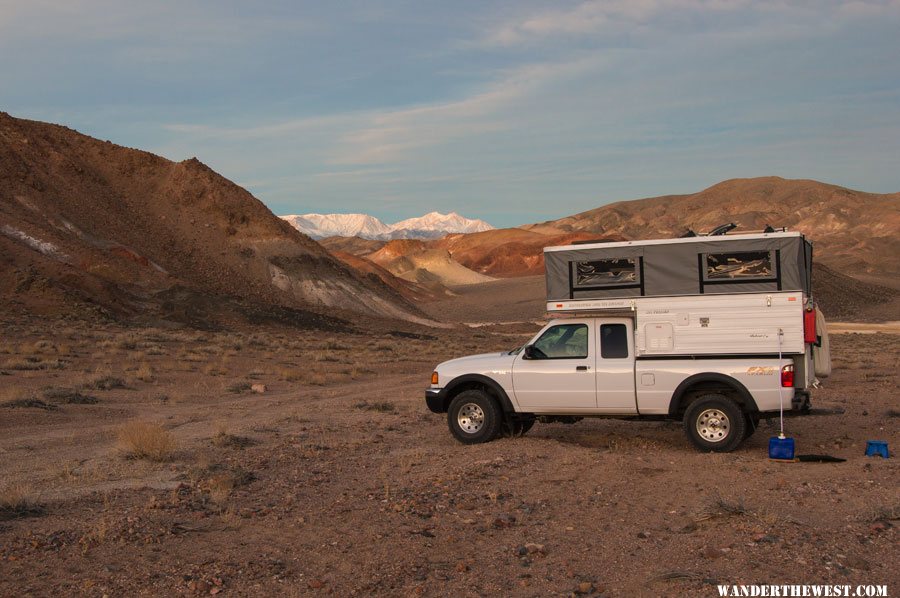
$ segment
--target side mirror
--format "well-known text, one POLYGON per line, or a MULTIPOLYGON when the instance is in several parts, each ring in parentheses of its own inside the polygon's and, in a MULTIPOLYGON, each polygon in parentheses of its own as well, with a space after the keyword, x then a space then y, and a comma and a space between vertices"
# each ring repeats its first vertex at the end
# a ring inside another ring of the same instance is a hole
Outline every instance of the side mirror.
POLYGON ((524 357, 524 359, 535 359, 535 355, 534 350, 532 345, 528 345, 526 346, 525 346, 523 351, 524 357))

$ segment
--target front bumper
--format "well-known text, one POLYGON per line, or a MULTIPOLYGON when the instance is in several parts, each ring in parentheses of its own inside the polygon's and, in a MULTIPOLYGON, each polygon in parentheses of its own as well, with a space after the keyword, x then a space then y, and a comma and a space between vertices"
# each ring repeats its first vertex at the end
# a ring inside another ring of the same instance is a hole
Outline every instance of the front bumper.
POLYGON ((425 400, 429 410, 435 413, 443 413, 447 410, 444 407, 444 389, 434 388, 429 388, 425 390, 425 400))

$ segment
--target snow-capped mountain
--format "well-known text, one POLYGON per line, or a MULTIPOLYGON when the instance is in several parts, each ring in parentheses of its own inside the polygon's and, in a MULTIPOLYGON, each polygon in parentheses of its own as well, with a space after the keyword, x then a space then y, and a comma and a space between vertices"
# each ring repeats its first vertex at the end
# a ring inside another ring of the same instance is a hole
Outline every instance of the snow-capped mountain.
POLYGON ((483 220, 465 218, 456 213, 444 214, 433 212, 420 217, 408 219, 389 225, 372 216, 361 214, 310 214, 281 216, 299 231, 315 239, 336 236, 349 237, 356 236, 367 239, 378 240, 409 239, 437 239, 452 233, 469 233, 486 231, 495 228, 483 220))
POLYGON ((368 239, 379 239, 384 235, 390 234, 391 229, 377 218, 363 214, 312 214, 282 216, 282 218, 303 233, 315 239, 325 238, 331 236, 344 236, 348 237, 357 236, 368 239))

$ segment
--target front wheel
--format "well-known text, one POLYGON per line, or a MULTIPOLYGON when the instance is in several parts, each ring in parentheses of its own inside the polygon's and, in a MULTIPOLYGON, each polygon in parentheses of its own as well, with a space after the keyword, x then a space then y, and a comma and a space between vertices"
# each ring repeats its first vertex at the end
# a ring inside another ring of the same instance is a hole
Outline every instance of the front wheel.
POLYGON ((490 395, 480 390, 468 390, 459 394, 451 401, 448 411, 448 425, 451 432, 459 441, 468 444, 474 444, 492 441, 501 432, 503 421, 503 416, 498 404, 490 395))
POLYGON ((691 403, 685 413, 683 423, 686 435, 697 448, 703 451, 724 452, 733 451, 746 437, 747 420, 739 405, 732 399, 719 394, 709 394, 701 397, 691 403))

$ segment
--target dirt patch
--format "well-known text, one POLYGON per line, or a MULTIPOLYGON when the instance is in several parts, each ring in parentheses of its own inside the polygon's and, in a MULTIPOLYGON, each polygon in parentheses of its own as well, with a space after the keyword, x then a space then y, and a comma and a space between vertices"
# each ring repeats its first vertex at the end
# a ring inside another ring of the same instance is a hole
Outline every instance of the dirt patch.
POLYGON ((41 505, 40 517, 0 515, 0 594, 107 593, 197 594, 474 595, 708 595, 717 583, 898 584, 897 491, 900 474, 893 461, 863 456, 867 439, 900 444, 895 421, 900 336, 883 334, 843 334, 833 337, 834 375, 813 396, 814 406, 844 413, 788 420, 787 429, 802 453, 828 454, 848 459, 836 464, 772 463, 766 458, 767 442, 777 429, 764 424, 735 454, 701 454, 689 446, 678 422, 583 421, 574 425, 538 423, 527 435, 471 447, 452 440, 444 417, 428 412, 421 394, 436 363, 453 356, 514 348, 525 338, 478 329, 452 329, 435 338, 400 338, 383 331, 336 333, 270 330, 216 332, 66 325, 5 323, 0 355, 19 360, 56 350, 72 363, 64 370, 14 370, 2 380, 19 392, 37 395, 44 387, 74 388, 100 367, 129 386, 102 391, 98 405, 72 404, 53 414, 37 409, 4 409, 0 424, 0 480, 27 490, 27 504, 41 505), (119 430, 130 421, 155 422, 178 443, 167 460, 125 459, 119 447, 119 430), (267 386, 263 393, 230 393, 226 387, 249 381, 267 386), (134 377, 144 362, 156 372, 152 383, 134 377))

